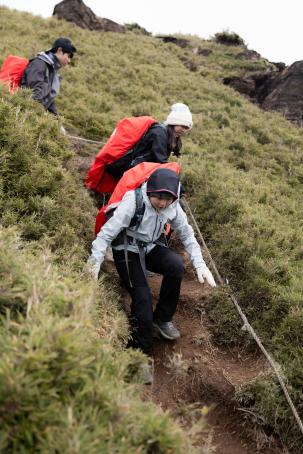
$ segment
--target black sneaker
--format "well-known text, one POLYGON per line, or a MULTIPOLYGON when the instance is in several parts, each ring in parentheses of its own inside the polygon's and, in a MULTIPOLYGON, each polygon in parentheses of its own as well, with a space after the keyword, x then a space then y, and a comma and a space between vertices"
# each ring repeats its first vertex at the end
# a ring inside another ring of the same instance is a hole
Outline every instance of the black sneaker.
POLYGON ((163 338, 171 340, 175 340, 181 337, 179 330, 175 327, 171 321, 167 322, 163 322, 156 320, 154 320, 153 325, 154 330, 156 334, 160 334, 163 338))

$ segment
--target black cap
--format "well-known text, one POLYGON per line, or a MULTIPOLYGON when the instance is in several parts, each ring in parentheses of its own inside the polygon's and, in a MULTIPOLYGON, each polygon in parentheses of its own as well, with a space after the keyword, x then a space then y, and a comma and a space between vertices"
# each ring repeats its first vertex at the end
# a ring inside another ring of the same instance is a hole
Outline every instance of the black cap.
POLYGON ((57 39, 56 39, 53 44, 51 49, 49 50, 55 53, 56 52, 58 48, 62 48, 62 51, 65 53, 69 53, 71 56, 71 58, 76 51, 76 50, 75 46, 72 43, 70 39, 61 37, 57 39))

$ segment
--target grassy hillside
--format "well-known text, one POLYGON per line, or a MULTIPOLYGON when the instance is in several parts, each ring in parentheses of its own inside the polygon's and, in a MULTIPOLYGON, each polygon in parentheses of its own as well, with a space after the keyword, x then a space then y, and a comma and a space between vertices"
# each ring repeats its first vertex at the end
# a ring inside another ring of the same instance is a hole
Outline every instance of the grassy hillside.
POLYGON ((56 120, 42 113, 39 105, 30 101, 28 94, 22 93, 12 97, 2 92, 0 99, 1 136, 0 141, 1 181, 0 201, 1 211, 0 246, 0 342, 1 348, 0 371, 0 452, 86 452, 95 453, 162 452, 196 452, 181 430, 166 414, 152 406, 142 403, 139 397, 140 365, 144 360, 141 354, 124 349, 128 336, 127 321, 117 306, 117 294, 110 284, 100 282, 98 286, 92 282, 83 265, 91 241, 94 209, 91 201, 71 171, 66 168, 66 162, 70 154, 65 140, 60 137, 56 120))
MULTIPOLYGON (((140 365, 145 361, 143 355, 124 348, 129 337, 126 317, 118 310, 116 290, 108 282, 94 284, 84 265, 93 236, 93 228, 96 209, 87 193, 81 186, 70 159, 73 153, 64 137, 60 134, 57 120, 29 98, 31 94, 23 91, 11 97, 0 87, 0 215, 1 219, 0 246, 0 341, 2 353, 0 363, 0 452, 115 452, 119 453, 140 452, 203 452, 203 448, 196 450, 183 432, 168 414, 140 400, 140 365)), ((6 22, 11 31, 17 23, 27 26, 32 17, 8 13, 12 23, 6 22)), ((7 14, 7 9, 1 9, 1 19, 7 14)), ((43 20, 36 23, 43 30, 43 20)), ((13 49, 17 54, 22 49, 13 49)))
MULTIPOLYGON (((220 83, 221 77, 264 69, 270 65, 265 61, 244 61, 237 57, 244 48, 227 46, 189 36, 191 47, 183 49, 150 37, 129 32, 124 35, 88 32, 52 19, 46 20, 0 8, 1 15, 0 44, 0 62, 10 52, 28 57, 45 48, 58 36, 69 36, 79 50, 72 66, 61 72, 64 77, 58 103, 65 127, 71 132, 89 138, 103 140, 107 138, 119 118, 131 115, 150 114, 160 120, 164 120, 172 103, 181 101, 189 104, 194 116, 194 128, 186 139, 182 157, 183 180, 201 227, 222 274, 228 278, 249 319, 280 364, 299 411, 303 411, 302 390, 303 378, 302 353, 303 311, 302 300, 302 258, 303 133, 277 114, 263 112, 229 88, 220 83), (199 47, 213 51, 209 56, 198 55, 192 51, 199 47)), ((68 260, 73 272, 79 272, 91 238, 90 225, 94 210, 86 194, 77 187, 75 180, 64 166, 70 152, 67 143, 59 136, 57 124, 29 99, 29 94, 23 93, 10 98, 3 94, 1 121, 6 126, 0 137, 2 149, 0 158, 5 167, 1 175, 0 198, 3 214, 1 220, 5 228, 18 223, 23 238, 47 245, 54 251, 55 259, 62 263, 68 260), (23 153, 23 144, 33 155, 23 153)), ((298 434, 280 389, 272 377, 266 377, 245 390, 239 390, 239 401, 289 439, 294 446, 300 446, 298 434)), ((226 344, 251 343, 240 329, 241 324, 222 288, 214 296, 210 309, 218 341, 226 344)), ((66 280, 71 278, 65 266, 66 280)))

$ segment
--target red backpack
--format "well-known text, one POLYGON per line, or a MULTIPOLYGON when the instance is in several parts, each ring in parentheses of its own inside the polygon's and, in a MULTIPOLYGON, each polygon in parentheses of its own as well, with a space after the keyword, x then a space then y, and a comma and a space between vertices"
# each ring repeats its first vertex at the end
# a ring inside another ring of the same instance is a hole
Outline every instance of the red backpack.
POLYGON ((0 82, 5 85, 8 85, 9 90, 10 94, 14 93, 20 86, 23 74, 29 62, 29 60, 25 58, 13 55, 9 55, 4 61, 1 68, 0 73, 0 82))
POLYGON ((95 231, 96 236, 107 220, 107 214, 118 206, 124 195, 128 191, 133 190, 142 185, 157 168, 163 168, 172 170, 179 174, 181 170, 181 168, 179 164, 175 162, 165 163, 164 164, 147 162, 143 162, 125 172, 123 176, 119 181, 107 204, 99 210, 96 218, 95 231))
POLYGON ((118 182, 118 180, 108 173, 106 171, 106 165, 115 162, 129 151, 139 140, 152 125, 156 123, 156 120, 148 116, 143 116, 139 117, 131 117, 122 119, 117 125, 110 138, 98 153, 92 165, 89 170, 85 180, 86 187, 101 193, 109 192, 110 194, 114 190, 118 182))

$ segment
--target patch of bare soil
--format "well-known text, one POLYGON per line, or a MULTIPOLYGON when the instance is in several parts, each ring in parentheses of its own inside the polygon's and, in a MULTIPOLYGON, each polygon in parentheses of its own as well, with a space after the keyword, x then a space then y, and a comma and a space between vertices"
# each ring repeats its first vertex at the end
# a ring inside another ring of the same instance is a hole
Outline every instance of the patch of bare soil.
POLYGON ((90 167, 94 160, 96 155, 99 150, 98 145, 94 144, 90 144, 72 139, 68 138, 69 141, 75 153, 71 162, 71 166, 77 169, 81 179, 84 179, 90 167))
MULTIPOLYGON (((182 252, 187 271, 182 285, 180 301, 174 322, 181 332, 181 337, 177 342, 155 339, 154 346, 154 385, 145 387, 142 398, 153 402, 172 413, 185 427, 189 436, 195 441, 196 446, 201 448, 201 452, 207 454, 270 454, 287 453, 277 441, 265 434, 262 430, 247 419, 247 410, 238 408, 234 398, 237 387, 243 386, 264 372, 268 366, 263 357, 237 349, 231 350, 216 347, 212 341, 211 326, 205 311, 211 290, 207 285, 201 285, 197 280, 185 254, 182 252), (200 423, 201 413, 206 414, 206 426, 200 423)), ((76 152, 74 165, 78 168, 81 180, 85 177, 86 173, 94 158, 98 147, 79 143, 73 143, 76 152)), ((156 275, 149 280, 155 304, 158 296, 162 278, 156 275)), ((128 313, 129 311, 130 298, 125 290, 121 289, 121 304, 128 313)), ((114 272, 113 263, 106 261, 103 267, 104 271, 114 272)))
MULTIPOLYGON (((230 454, 264 454, 283 453, 278 441, 265 434, 261 428, 248 421, 246 409, 238 409, 234 397, 237 387, 245 385, 265 371, 268 367, 262 356, 237 349, 227 350, 216 347, 212 341, 211 326, 205 310, 211 290, 207 285, 201 285, 196 279, 190 265, 182 285, 179 307, 173 320, 181 333, 181 338, 175 342, 154 338, 154 385, 145 387, 142 397, 145 400, 151 400, 165 410, 169 410, 187 429, 189 434, 203 453, 230 454), (201 415, 201 411, 206 414, 206 427, 197 426, 197 421, 201 415)), ((155 274, 149 281, 155 305, 158 296, 162 277, 155 274)), ((121 296, 123 306, 128 310, 130 299, 125 291, 121 296)))

